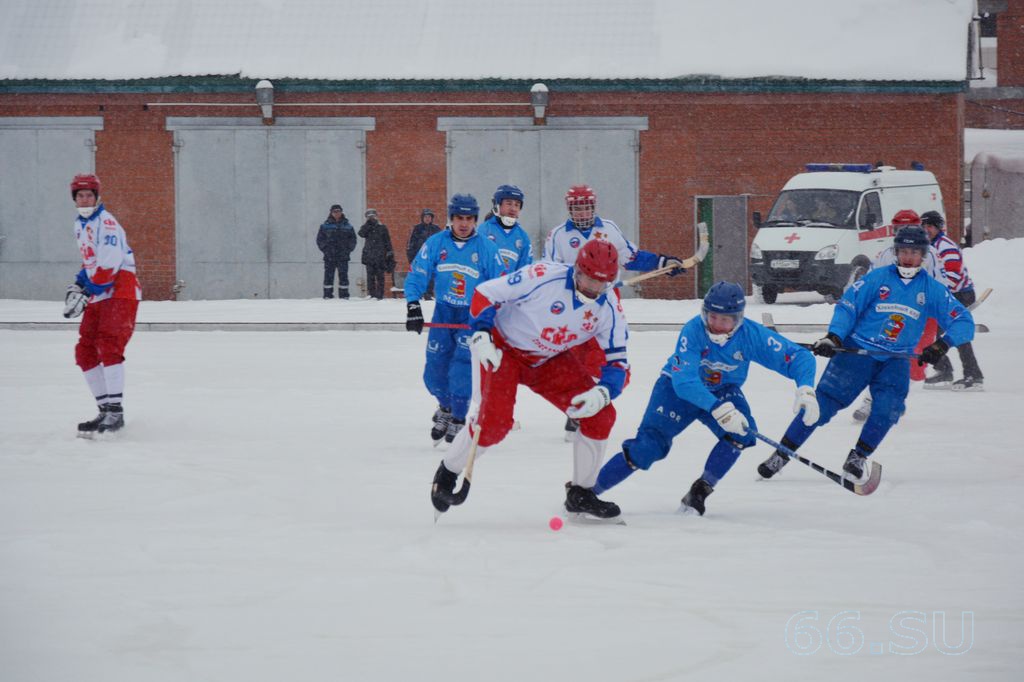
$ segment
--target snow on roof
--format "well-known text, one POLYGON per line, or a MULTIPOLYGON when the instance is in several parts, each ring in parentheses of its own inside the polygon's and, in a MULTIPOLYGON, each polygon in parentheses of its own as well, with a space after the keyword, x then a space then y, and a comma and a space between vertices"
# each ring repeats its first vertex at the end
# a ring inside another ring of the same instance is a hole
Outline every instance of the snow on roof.
POLYGON ((779 77, 839 80, 965 81, 968 25, 974 10, 974 0, 630 0, 173 0, 4 0, 4 21, 0 23, 0 79, 121 79, 238 74, 246 78, 363 79, 668 79, 704 74, 727 79, 779 77))

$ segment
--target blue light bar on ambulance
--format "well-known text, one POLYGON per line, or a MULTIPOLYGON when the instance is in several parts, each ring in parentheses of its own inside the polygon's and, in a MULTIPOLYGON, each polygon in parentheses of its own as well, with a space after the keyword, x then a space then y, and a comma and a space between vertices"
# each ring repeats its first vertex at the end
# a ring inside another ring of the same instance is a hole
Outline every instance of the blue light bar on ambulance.
POLYGON ((829 171, 852 172, 857 172, 866 173, 872 171, 874 167, 870 164, 854 164, 832 163, 809 163, 805 165, 806 172, 822 172, 829 171))

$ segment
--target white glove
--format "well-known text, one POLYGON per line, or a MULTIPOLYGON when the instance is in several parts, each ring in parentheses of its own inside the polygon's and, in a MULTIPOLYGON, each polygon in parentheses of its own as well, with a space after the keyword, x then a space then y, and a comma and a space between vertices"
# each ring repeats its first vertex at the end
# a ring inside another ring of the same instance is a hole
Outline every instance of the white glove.
POLYGON ((470 346, 476 354, 478 361, 487 369, 493 371, 497 370, 500 365, 502 355, 502 351, 495 346, 489 331, 478 331, 472 335, 470 342, 470 346))
POLYGON ((574 396, 571 400, 571 405, 566 411, 567 416, 574 419, 581 419, 590 417, 595 415, 608 405, 611 401, 610 394, 607 388, 601 385, 598 385, 593 388, 583 393, 574 396))
POLYGON ((793 410, 794 414, 798 414, 802 408, 804 412, 802 422, 807 426, 812 426, 819 420, 820 412, 814 388, 807 386, 800 386, 796 392, 796 397, 793 410))
POLYGON ((80 316, 83 312, 88 302, 89 296, 77 283, 68 286, 65 299, 65 303, 63 311, 63 316, 68 319, 80 316))
POLYGON ((727 432, 739 435, 746 435, 748 428, 748 422, 744 415, 730 402, 725 402, 710 412, 721 427, 727 432))

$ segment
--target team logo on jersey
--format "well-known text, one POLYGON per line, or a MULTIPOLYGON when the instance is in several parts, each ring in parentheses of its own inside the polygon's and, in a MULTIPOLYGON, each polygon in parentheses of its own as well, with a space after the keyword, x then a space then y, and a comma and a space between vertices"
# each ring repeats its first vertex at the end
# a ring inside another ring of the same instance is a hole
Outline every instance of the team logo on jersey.
POLYGON ((471 254, 471 261, 475 264, 479 262, 479 258, 478 254, 475 252, 471 254))
POLYGON ((530 278, 539 277, 544 277, 546 270, 546 266, 542 263, 537 263, 530 268, 529 273, 530 278))
POLYGON ((924 292, 919 292, 916 297, 916 301, 919 306, 924 306, 926 302, 926 297, 924 292))
POLYGON ((103 220, 103 224, 112 226, 117 224, 114 220, 108 218, 103 220))
POLYGON ((897 341, 906 324, 904 316, 899 314, 891 314, 881 332, 882 340, 893 342, 897 341))
POLYGON ((522 248, 522 240, 520 239, 516 239, 514 243, 517 250, 522 248))
POLYGON ((743 356, 742 351, 737 350, 733 355, 733 359, 741 362, 744 360, 743 356))
POLYGON ((600 231, 595 231, 593 234, 593 238, 595 239, 602 240, 606 240, 608 236, 604 233, 600 231))
POLYGON ((719 371, 710 370, 706 370, 704 376, 704 382, 709 385, 720 385, 722 382, 722 373, 719 371))
POLYGON ((570 239, 569 244, 573 249, 579 248, 581 244, 581 240, 575 236, 570 239))
POLYGON ((496 242, 496 237, 493 235, 489 235, 491 234, 487 235, 488 239, 489 239, 493 242, 496 242))
POLYGON ((545 327, 541 332, 540 337, 546 341, 557 346, 568 344, 578 339, 578 334, 568 331, 568 325, 556 328, 552 327, 545 327))
POLYGON ((890 288, 884 285, 879 288, 878 295, 881 300, 887 300, 891 292, 890 288))
POLYGON ((446 249, 442 249, 439 254, 439 260, 444 261, 446 261, 448 256, 447 251, 446 249))
POLYGON ((550 307, 550 312, 553 314, 558 315, 564 312, 565 308, 565 304, 561 301, 554 301, 550 307))
POLYGON ((452 272, 452 280, 450 286, 450 291, 455 297, 464 298, 466 295, 467 287, 465 275, 459 272, 452 272))

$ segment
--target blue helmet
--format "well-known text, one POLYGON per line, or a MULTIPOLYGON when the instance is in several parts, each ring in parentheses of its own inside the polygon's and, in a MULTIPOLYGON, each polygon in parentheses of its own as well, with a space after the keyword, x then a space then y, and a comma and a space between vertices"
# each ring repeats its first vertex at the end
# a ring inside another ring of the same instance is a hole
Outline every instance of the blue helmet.
POLYGON ((478 219, 479 217, 479 205, 476 199, 472 195, 466 194, 456 194, 451 197, 448 206, 448 215, 449 219, 456 215, 471 215, 478 219))
POLYGON ((493 203, 496 208, 503 199, 510 199, 519 201, 521 206, 524 204, 525 196, 523 191, 515 185, 502 184, 497 188, 493 196, 493 203))
POLYGON ((930 244, 930 240, 924 228, 918 225, 909 225, 898 230, 894 237, 894 249, 907 248, 918 248, 922 253, 926 253, 930 244))
POLYGON ((738 284, 725 281, 719 281, 710 288, 704 298, 701 316, 709 336, 713 342, 723 345, 739 328, 743 321, 746 301, 744 291, 738 284), (734 322, 730 330, 723 332, 715 332, 709 325, 709 313, 733 317, 734 322))

